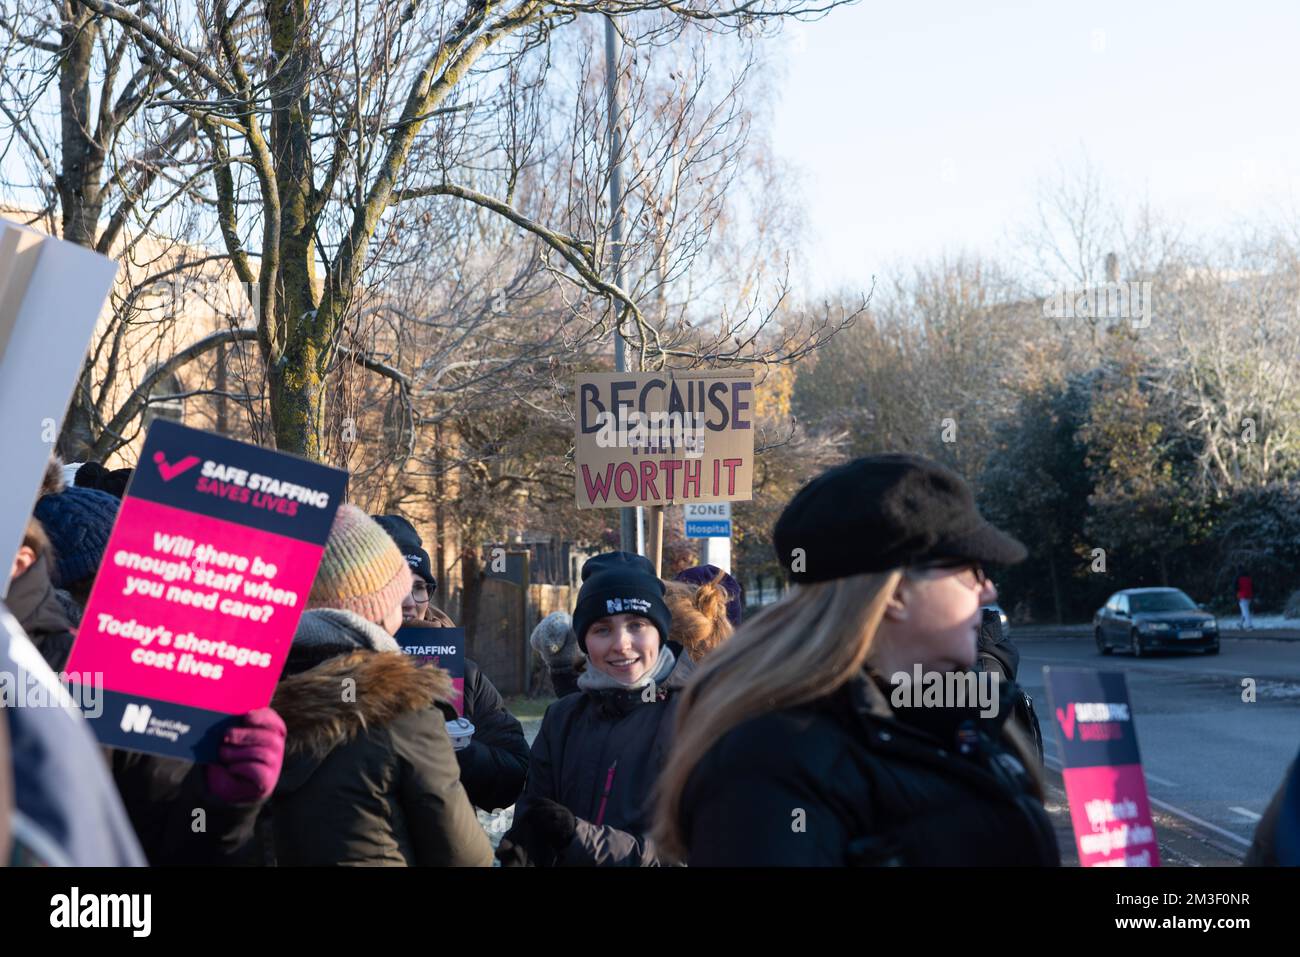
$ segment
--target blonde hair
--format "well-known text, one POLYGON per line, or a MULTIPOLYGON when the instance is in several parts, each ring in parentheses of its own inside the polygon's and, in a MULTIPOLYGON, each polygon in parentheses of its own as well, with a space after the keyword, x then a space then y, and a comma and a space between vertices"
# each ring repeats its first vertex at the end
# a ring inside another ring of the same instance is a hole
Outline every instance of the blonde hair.
POLYGON ((727 617, 728 594, 722 583, 724 573, 720 570, 713 580, 698 586, 678 581, 666 581, 665 601, 671 613, 671 625, 669 640, 680 644, 693 661, 697 662, 732 636, 734 629, 727 617))
POLYGON ((733 638, 706 659, 680 696, 671 752, 656 787, 655 839, 668 855, 684 860, 686 848, 680 825, 680 805, 686 785, 699 760, 730 730, 761 714, 782 710, 824 697, 851 679, 863 666, 888 600, 902 575, 898 570, 850 577, 796 587, 784 598, 742 625, 733 638))
MULTIPOLYGON (((793 587, 787 596, 745 623, 725 645, 707 658, 680 696, 671 751, 655 788, 654 838, 666 856, 684 861, 688 850, 681 826, 681 804, 688 781, 699 762, 724 735, 750 719, 826 697, 853 678, 865 665, 887 605, 902 576, 900 569, 793 587)), ((1035 759, 1027 739, 1007 722, 1003 735, 1029 772, 1034 794, 1043 797, 1035 759)))

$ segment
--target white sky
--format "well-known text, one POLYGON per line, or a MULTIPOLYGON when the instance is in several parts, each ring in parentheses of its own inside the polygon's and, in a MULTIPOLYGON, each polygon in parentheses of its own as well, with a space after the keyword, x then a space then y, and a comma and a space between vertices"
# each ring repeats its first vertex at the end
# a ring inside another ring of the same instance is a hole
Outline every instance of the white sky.
POLYGON ((1076 168, 1083 148, 1119 200, 1134 204, 1146 195, 1155 207, 1200 235, 1263 216, 1283 217, 1300 206, 1300 4, 1280 2, 1001 2, 930 0, 889 3, 871 1, 792 29, 782 41, 788 72, 773 131, 776 152, 799 167, 809 226, 808 293, 835 287, 865 288, 872 273, 883 275, 891 265, 961 251, 996 254, 1031 213, 1036 186, 1064 165, 1076 168))

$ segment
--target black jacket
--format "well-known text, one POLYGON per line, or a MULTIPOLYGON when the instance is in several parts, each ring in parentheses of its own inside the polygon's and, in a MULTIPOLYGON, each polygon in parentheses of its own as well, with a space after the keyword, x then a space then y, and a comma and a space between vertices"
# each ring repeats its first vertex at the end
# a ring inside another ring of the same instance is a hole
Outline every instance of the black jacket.
MULTIPOLYGON (((238 852, 252 837, 261 805, 228 805, 207 793, 205 767, 184 760, 118 749, 104 749, 120 796, 147 859, 151 865, 213 865, 238 862, 238 852)), ((75 638, 65 612, 51 583, 43 555, 10 585, 11 609, 55 674, 64 672, 75 638)))
POLYGON ((683 795, 681 818, 691 866, 994 865, 1060 865, 1053 828, 1021 764, 974 723, 953 715, 946 733, 936 709, 906 709, 929 726, 924 729, 903 720, 891 709, 885 692, 863 672, 830 695, 809 704, 752 718, 724 735, 695 767, 683 795))
POLYGON ((59 601, 49 576, 47 556, 41 555, 26 571, 11 582, 5 601, 14 616, 55 673, 63 671, 75 640, 72 624, 59 601))
POLYGON ((1268 866, 1295 866, 1300 863, 1300 757, 1290 765, 1281 784, 1272 797, 1254 833, 1252 844, 1243 862, 1245 866, 1255 867, 1268 866))
MULTIPOLYGON (((646 836, 652 819, 651 793, 666 759, 677 692, 682 684, 676 667, 649 702, 641 690, 585 690, 560 698, 548 708, 532 749, 526 789, 514 808, 516 821, 527 815, 530 803, 542 797, 563 804, 577 818, 577 830, 568 847, 560 854, 560 866, 658 866, 661 862, 653 842, 646 836)), ((680 663, 680 647, 670 644, 680 663)))
POLYGON ((514 805, 523 790, 529 763, 529 747, 520 722, 506 709, 502 697, 474 661, 465 659, 464 704, 465 717, 475 726, 471 744, 456 752, 460 770, 460 779, 472 803, 477 807, 490 811, 514 805))
POLYGON ((994 613, 986 612, 978 636, 978 651, 976 671, 1000 674, 1000 682, 1015 685, 1011 694, 1012 708, 1012 719, 1036 749, 1040 767, 1044 756, 1041 728, 1032 697, 1017 684, 1019 651, 1004 632, 999 617, 994 613))
POLYGON ((150 866, 213 866, 243 863, 244 849, 253 837, 261 804, 229 805, 212 796, 207 790, 205 766, 179 759, 117 749, 106 749, 109 754, 114 781, 150 866))

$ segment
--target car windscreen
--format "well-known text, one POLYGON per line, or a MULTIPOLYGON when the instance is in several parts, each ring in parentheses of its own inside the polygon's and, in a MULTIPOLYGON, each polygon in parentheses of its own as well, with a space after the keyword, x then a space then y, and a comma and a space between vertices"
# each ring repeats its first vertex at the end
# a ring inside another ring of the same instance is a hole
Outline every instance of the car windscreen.
POLYGON ((1133 594, 1129 596, 1130 609, 1132 613, 1153 613, 1188 610, 1196 610, 1196 606, 1187 595, 1179 591, 1170 591, 1144 594, 1133 594))

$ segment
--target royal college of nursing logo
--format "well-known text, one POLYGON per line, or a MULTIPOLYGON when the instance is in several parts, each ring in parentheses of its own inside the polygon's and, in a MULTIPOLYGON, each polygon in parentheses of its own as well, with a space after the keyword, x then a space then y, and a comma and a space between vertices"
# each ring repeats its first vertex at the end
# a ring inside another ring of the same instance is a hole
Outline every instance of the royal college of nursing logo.
POLYGON ((131 703, 126 706, 120 724, 121 731, 142 734, 146 732, 152 712, 151 706, 131 703))

